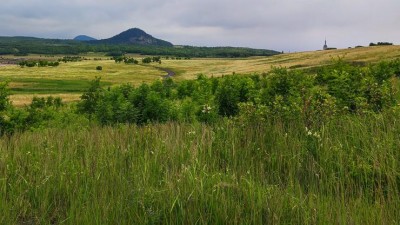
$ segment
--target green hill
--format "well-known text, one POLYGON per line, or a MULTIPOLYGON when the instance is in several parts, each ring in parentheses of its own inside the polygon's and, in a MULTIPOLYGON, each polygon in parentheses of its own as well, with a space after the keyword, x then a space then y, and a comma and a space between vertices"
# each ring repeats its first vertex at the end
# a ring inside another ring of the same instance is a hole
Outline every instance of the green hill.
POLYGON ((73 40, 78 41, 93 41, 98 40, 94 38, 86 35, 78 35, 78 36, 73 39, 73 40))
POLYGON ((172 43, 159 39, 153 37, 142 30, 138 28, 132 28, 110 38, 97 41, 93 41, 92 43, 99 44, 97 43, 104 44, 131 44, 135 45, 152 46, 161 46, 172 47, 173 45, 172 43))

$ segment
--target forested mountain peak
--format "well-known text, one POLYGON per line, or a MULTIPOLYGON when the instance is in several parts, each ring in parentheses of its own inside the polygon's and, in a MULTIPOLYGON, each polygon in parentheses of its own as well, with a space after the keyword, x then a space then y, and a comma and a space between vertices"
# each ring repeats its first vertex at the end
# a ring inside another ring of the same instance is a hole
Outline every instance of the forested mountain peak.
POLYGON ((150 46, 173 46, 173 44, 169 42, 159 39, 155 38, 149 34, 148 34, 144 31, 138 28, 131 28, 119 34, 107 39, 105 39, 98 41, 98 42, 110 44, 132 44, 150 46))

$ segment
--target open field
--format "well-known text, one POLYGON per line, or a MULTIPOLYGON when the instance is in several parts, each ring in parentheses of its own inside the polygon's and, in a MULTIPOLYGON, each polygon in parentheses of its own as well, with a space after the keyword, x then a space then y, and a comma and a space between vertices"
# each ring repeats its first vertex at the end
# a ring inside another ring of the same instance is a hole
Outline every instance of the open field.
POLYGON ((165 72, 150 66, 118 64, 110 60, 104 60, 98 61, 91 60, 87 61, 62 63, 57 67, 36 67, 30 68, 26 67, 22 68, 16 65, 9 65, 0 67, 0 81, 10 81, 9 86, 13 94, 10 99, 17 105, 29 103, 21 100, 26 99, 30 99, 33 95, 62 94, 66 101, 71 100, 77 100, 80 94, 89 87, 89 82, 97 77, 101 77, 103 85, 107 86, 126 83, 137 84, 144 82, 150 82, 159 79, 166 74, 165 72), (103 67, 103 71, 97 71, 95 67, 99 65, 103 67))
MULTIPOLYGON (((345 224, 400 224, 400 99, 398 89, 400 70, 400 61, 378 62, 382 59, 397 58, 398 47, 388 48, 370 48, 379 51, 374 55, 360 52, 345 59, 355 63, 349 64, 338 61, 314 76, 310 75, 314 70, 301 71, 293 70, 327 64, 335 52, 339 57, 342 50, 281 55, 276 57, 227 60, 215 59, 165 60, 160 64, 130 66, 109 61, 87 61, 63 64, 56 68, 24 68, 5 66, 14 92, 14 104, 24 104, 33 93, 44 97, 50 93, 72 101, 78 97, 91 77, 109 70, 128 71, 135 68, 142 69, 146 80, 131 80, 138 83, 161 79, 160 75, 148 78, 145 70, 162 73, 156 66, 173 69, 179 82, 158 82, 134 87, 127 85, 108 90, 100 87, 99 79, 95 80, 78 104, 61 104, 57 98, 37 99, 27 107, 18 107, 8 104, 6 83, 0 83, 0 224, 206 224, 286 224, 290 225, 345 224), (209 78, 202 76, 194 80, 189 80, 202 70, 231 74, 228 69, 243 69, 242 73, 261 73, 263 67, 269 69, 272 65, 289 67, 293 69, 276 68, 264 76, 248 76, 240 75, 209 78), (42 71, 45 76, 36 74, 24 75, 29 70, 42 71), (104 71, 96 71, 95 66, 102 62, 104 71), (64 72, 63 76, 50 74, 59 70, 64 72), (358 67, 370 61, 377 64, 358 67)), ((125 83, 121 76, 105 75, 105 86, 125 83)))
MULTIPOLYGON (((85 56, 91 60, 76 62, 61 63, 59 67, 47 67, 21 68, 15 65, 0 66, 0 81, 10 80, 10 87, 14 94, 11 98, 15 104, 25 104, 30 102, 21 101, 21 99, 30 99, 33 95, 56 94, 62 94, 67 101, 76 100, 80 93, 88 87, 89 81, 94 79, 97 76, 101 76, 103 84, 107 86, 126 83, 130 83, 135 85, 160 79, 167 73, 155 67, 166 68, 175 72, 175 80, 195 79, 198 74, 203 74, 207 76, 217 76, 228 75, 233 73, 240 74, 261 73, 269 71, 272 66, 279 66, 296 69, 309 68, 329 64, 333 58, 344 57, 346 61, 351 61, 357 63, 371 63, 383 60, 388 60, 400 57, 400 46, 378 46, 374 47, 367 47, 348 49, 294 53, 283 54, 270 57, 256 57, 240 59, 217 59, 213 58, 207 59, 173 60, 162 59, 162 64, 138 65, 126 65, 122 63, 118 64, 104 56, 97 54, 89 54, 85 56), (103 66, 103 71, 96 71, 96 66, 103 66), (102 58, 102 60, 92 60, 95 58, 102 58)), ((29 59, 56 60, 57 56, 49 57, 44 57, 36 55, 32 55, 24 58, 29 59)), ((5 59, 13 59, 13 56, 6 56, 5 59)), ((138 59, 144 56, 132 55, 138 59)))
POLYGON ((162 66, 177 71, 178 73, 177 79, 194 79, 199 73, 209 76, 217 76, 228 75, 234 73, 240 74, 259 73, 268 72, 271 68, 273 66, 292 68, 310 68, 325 65, 331 63, 332 59, 343 56, 346 61, 350 61, 358 63, 373 63, 382 60, 388 60, 398 58, 400 58, 400 46, 377 46, 375 47, 364 47, 360 48, 318 51, 282 54, 269 57, 254 57, 242 59, 207 59, 177 60, 171 60, 163 61, 162 66))
POLYGON ((110 60, 94 61, 87 61, 62 63, 57 67, 38 67, 28 68, 26 67, 22 68, 18 66, 3 66, 0 71, 2 80, 17 80, 20 84, 22 80, 27 79, 38 79, 53 80, 63 80, 86 81, 94 79, 97 76, 101 76, 103 81, 114 84, 129 83, 135 84, 152 81, 161 78, 165 73, 155 68, 139 65, 127 65, 122 63, 118 64, 110 60), (96 70, 96 66, 102 66, 104 70, 100 71, 96 70))
POLYGON ((0 224, 294 224, 359 224, 368 225, 400 223, 399 168, 400 122, 390 116, 372 116, 363 117, 341 117, 326 124, 310 136, 300 121, 285 124, 280 122, 245 126, 233 123, 221 123, 214 126, 172 123, 143 126, 97 127, 85 127, 29 132, 0 140, 0 224))

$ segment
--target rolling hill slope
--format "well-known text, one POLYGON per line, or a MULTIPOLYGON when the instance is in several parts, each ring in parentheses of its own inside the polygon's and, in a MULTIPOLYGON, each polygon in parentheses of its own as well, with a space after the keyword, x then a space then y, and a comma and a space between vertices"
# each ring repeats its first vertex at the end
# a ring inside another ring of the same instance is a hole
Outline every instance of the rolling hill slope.
POLYGON ((342 58, 346 61, 356 64, 364 64, 373 63, 384 60, 400 59, 400 46, 378 46, 374 47, 369 47, 346 49, 292 53, 280 54, 268 57, 254 57, 234 59, 227 59, 221 58, 215 59, 206 59, 202 58, 189 60, 163 60, 163 67, 179 72, 175 79, 192 79, 196 78, 198 74, 217 76, 228 75, 233 73, 240 74, 249 74, 256 73, 260 74, 269 71, 273 67, 285 67, 291 69, 310 69, 321 66, 331 64, 333 59, 342 58))

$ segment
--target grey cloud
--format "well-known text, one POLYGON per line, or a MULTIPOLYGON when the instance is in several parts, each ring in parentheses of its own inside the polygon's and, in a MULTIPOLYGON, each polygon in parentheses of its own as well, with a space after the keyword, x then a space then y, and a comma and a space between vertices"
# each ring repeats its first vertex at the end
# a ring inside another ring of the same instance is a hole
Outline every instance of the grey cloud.
POLYGON ((400 15, 397 11, 400 7, 400 2, 396 0, 278 0, 164 0, 71 0, 67 1, 55 0, 14 0, 3 3, 0 9, 0 35, 31 35, 45 37, 70 38, 79 34, 85 34, 100 38, 106 38, 132 27, 139 27, 157 37, 162 38, 177 44, 183 44, 207 46, 227 45, 262 48, 290 51, 311 50, 320 49, 326 36, 330 45, 343 48, 360 44, 365 45, 372 41, 391 41, 400 44, 400 31, 396 28, 400 27, 400 15))

